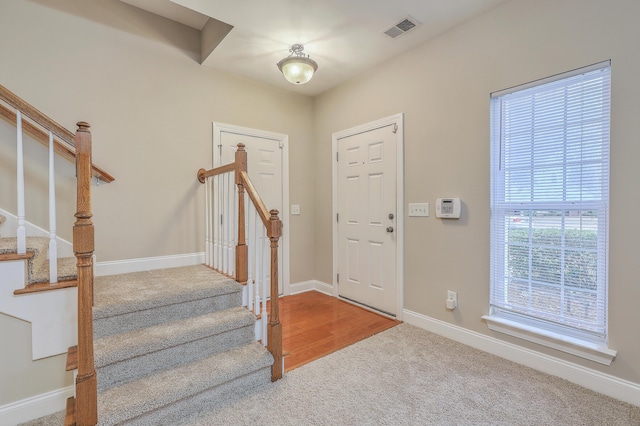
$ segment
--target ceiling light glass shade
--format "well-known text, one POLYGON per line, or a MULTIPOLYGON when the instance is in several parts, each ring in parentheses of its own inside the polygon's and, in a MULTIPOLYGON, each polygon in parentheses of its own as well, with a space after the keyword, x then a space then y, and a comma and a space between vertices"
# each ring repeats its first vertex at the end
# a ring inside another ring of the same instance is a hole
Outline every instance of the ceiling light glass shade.
POLYGON ((292 55, 281 60, 277 65, 280 70, 288 81, 294 84, 306 84, 313 76, 318 67, 317 63, 302 53, 303 49, 303 45, 293 45, 290 51, 292 55))

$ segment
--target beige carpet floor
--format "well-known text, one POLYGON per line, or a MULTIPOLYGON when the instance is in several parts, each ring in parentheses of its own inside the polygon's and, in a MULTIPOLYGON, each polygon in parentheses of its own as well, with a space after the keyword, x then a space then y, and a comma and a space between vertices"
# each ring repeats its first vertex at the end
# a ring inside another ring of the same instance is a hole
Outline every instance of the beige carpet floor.
MULTIPOLYGON (((214 411, 194 413, 179 424, 190 426, 211 425, 517 425, 640 425, 640 407, 618 401, 560 379, 499 358, 406 324, 402 324, 288 373, 283 380, 239 394, 230 394, 214 411)), ((61 425, 59 416, 42 423, 29 423, 33 425, 61 425)))

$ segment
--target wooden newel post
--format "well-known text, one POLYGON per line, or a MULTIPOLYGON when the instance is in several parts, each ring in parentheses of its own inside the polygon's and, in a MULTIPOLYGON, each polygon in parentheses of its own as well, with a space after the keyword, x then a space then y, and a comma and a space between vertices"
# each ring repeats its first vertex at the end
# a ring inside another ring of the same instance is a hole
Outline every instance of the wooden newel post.
POLYGON ((94 227, 92 222, 91 201, 91 136, 88 123, 79 121, 75 138, 76 148, 77 204, 76 221, 73 228, 73 247, 75 256, 77 260, 78 278, 78 372, 76 382, 76 425, 96 425, 98 421, 97 404, 97 382, 94 364, 93 341, 93 318, 92 314, 93 298, 93 279, 94 227))
POLYGON ((248 248, 246 244, 245 233, 245 207, 244 196, 245 190, 241 175, 241 172, 247 172, 247 154, 244 143, 238 143, 238 148, 235 154, 235 182, 238 188, 238 236, 236 250, 236 281, 244 285, 248 280, 248 248))
POLYGON ((271 260, 270 293, 270 306, 268 336, 268 349, 274 358, 274 363, 272 366, 272 381, 275 381, 283 377, 282 354, 282 326, 279 320, 279 302, 278 298, 279 294, 278 283, 278 241, 282 234, 282 223, 278 216, 278 210, 271 210, 267 234, 271 243, 271 260))

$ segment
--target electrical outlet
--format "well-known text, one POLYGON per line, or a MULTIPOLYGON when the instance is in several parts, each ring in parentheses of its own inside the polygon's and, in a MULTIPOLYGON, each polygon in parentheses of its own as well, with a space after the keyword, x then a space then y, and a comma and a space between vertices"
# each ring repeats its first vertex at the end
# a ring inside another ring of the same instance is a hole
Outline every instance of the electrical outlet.
POLYGON ((411 217, 428 217, 429 215, 429 203, 409 203, 408 216, 411 217))
POLYGON ((300 209, 300 205, 291 205, 291 214, 294 215, 300 215, 301 213, 300 209))
POLYGON ((445 304, 447 309, 452 310, 456 309, 458 301, 457 296, 457 292, 453 291, 448 291, 447 294, 446 304, 445 304))

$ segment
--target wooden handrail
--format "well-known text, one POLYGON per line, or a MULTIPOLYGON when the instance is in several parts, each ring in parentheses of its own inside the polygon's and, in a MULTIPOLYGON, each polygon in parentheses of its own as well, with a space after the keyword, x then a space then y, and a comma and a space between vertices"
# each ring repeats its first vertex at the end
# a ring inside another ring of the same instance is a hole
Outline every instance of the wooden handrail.
MULTIPOLYGON (((240 174, 245 189, 256 209, 265 227, 269 230, 269 226, 270 216, 269 212, 265 204, 255 188, 247 173, 243 171, 240 174)), ((269 234, 266 236, 271 237, 269 234)))
MULTIPOLYGON (((54 140, 54 151, 64 158, 74 163, 76 155, 73 146, 69 146, 69 144, 57 136, 54 140)), ((23 120, 23 130, 30 135, 37 141, 46 146, 49 144, 49 138, 48 134, 27 120, 23 120)), ((107 183, 109 183, 115 180, 115 178, 103 169, 95 165, 92 165, 92 176, 96 177, 107 183)), ((16 121, 16 114, 13 110, 0 103, 0 116, 9 122, 15 125, 16 121)), ((75 143, 75 136, 74 138, 74 145, 75 143)))
POLYGON ((23 115, 28 117, 38 124, 58 137, 65 142, 74 147, 75 147, 74 134, 50 118, 18 96, 0 84, 0 98, 5 102, 17 110, 21 111, 23 115))
POLYGON ((206 178, 226 173, 235 171, 235 163, 231 163, 226 165, 225 165, 212 169, 208 170, 202 169, 199 170, 197 176, 199 182, 204 183, 206 178))

